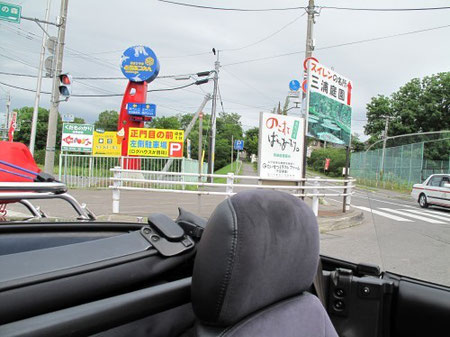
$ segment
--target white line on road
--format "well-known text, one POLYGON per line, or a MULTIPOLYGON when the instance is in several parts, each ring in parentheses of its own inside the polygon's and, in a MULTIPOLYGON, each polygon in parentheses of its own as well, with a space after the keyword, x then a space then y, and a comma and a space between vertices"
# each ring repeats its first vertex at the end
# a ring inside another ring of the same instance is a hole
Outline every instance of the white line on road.
MULTIPOLYGON (((404 204, 392 202, 383 200, 375 199, 368 197, 366 198, 370 201, 374 201, 389 204, 397 206, 408 207, 412 208, 416 208, 415 206, 411 206, 407 204, 404 204)), ((355 197, 353 194, 352 198, 355 197)), ((361 196, 360 198, 362 198, 361 196)))
POLYGON ((382 210, 394 213, 405 216, 420 220, 431 223, 436 224, 445 224, 445 223, 440 221, 431 219, 426 217, 412 214, 408 212, 408 213, 403 211, 395 210, 387 208, 379 208, 382 210))
POLYGON ((404 222, 414 222, 411 220, 407 219, 397 216, 387 213, 372 209, 362 206, 358 206, 352 205, 352 207, 375 214, 397 221, 404 222))
POLYGON ((406 211, 415 213, 421 215, 421 214, 424 215, 432 217, 437 219, 446 221, 450 221, 450 217, 441 216, 436 214, 436 212, 420 210, 415 210, 405 209, 402 211, 406 211))

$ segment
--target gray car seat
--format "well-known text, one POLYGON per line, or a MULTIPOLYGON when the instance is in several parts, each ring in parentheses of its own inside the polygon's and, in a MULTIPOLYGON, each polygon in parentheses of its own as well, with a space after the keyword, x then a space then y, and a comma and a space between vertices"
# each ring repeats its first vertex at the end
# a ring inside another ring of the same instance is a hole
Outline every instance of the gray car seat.
POLYGON ((246 337, 253 336, 264 337, 268 336, 299 337, 325 337, 338 336, 323 306, 317 297, 305 291, 311 286, 316 271, 319 258, 319 237, 317 221, 311 209, 299 199, 284 192, 252 190, 239 193, 219 204, 211 216, 199 245, 194 267, 192 283, 192 304, 197 319, 195 325, 187 335, 199 337, 221 336, 246 337))

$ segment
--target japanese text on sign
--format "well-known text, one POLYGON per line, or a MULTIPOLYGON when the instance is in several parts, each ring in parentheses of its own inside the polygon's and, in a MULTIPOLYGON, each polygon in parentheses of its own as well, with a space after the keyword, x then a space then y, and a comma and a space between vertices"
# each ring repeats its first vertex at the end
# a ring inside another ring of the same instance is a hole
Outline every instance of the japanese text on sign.
POLYGON ((303 140, 304 120, 297 117, 266 113, 262 113, 260 119, 260 147, 259 174, 262 179, 287 180, 295 180, 301 178, 301 170, 303 163, 303 140))
POLYGON ((184 130, 164 129, 129 128, 128 147, 128 155, 162 157, 183 157, 184 130))
POLYGON ((119 144, 119 140, 116 132, 110 131, 104 132, 100 132, 94 131, 93 140, 93 146, 92 151, 94 156, 121 156, 121 144, 119 144))
POLYGON ((351 105, 351 93, 352 85, 350 80, 338 74, 332 70, 317 62, 311 59, 310 64, 310 74, 311 92, 318 92, 330 98, 347 105, 351 105))
POLYGON ((61 146, 61 151, 80 152, 91 152, 92 150, 94 126, 89 124, 83 124, 63 123, 61 146))

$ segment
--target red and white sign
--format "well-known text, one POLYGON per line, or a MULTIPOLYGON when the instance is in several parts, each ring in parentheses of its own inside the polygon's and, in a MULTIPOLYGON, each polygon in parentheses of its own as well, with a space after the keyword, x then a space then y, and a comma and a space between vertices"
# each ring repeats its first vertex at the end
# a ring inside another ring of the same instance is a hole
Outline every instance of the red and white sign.
POLYGON ((8 135, 8 139, 11 143, 12 142, 14 137, 14 133, 16 129, 17 125, 17 112, 14 111, 11 116, 11 119, 9 127, 8 135))
POLYGON ((324 170, 327 171, 329 170, 330 160, 330 158, 326 158, 325 161, 324 170))
POLYGON ((310 92, 317 92, 338 102, 351 106, 351 100, 353 84, 350 80, 321 64, 315 58, 310 58, 305 60, 304 64, 305 68, 308 64, 310 68, 309 84, 310 83, 310 92), (306 60, 310 60, 307 65, 306 60))

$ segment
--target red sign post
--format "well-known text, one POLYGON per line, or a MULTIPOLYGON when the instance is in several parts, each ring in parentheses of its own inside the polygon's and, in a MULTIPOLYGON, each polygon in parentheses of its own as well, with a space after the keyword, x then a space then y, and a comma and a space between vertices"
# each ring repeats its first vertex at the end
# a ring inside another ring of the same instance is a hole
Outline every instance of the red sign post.
POLYGON ((119 117, 118 126, 118 139, 122 144, 122 156, 127 156, 128 150, 128 131, 130 127, 137 127, 142 128, 144 125, 144 121, 138 121, 132 120, 131 116, 128 114, 127 107, 127 103, 137 103, 146 102, 147 96, 147 92, 148 82, 135 82, 129 81, 122 101, 121 106, 119 117))
MULTIPOLYGON (((133 103, 141 104, 146 103, 147 95, 147 90, 148 84, 156 78, 160 69, 159 63, 155 54, 149 47, 137 45, 129 48, 125 50, 121 58, 121 70, 124 75, 129 81, 122 100, 119 117, 117 137, 118 143, 122 145, 121 156, 128 156, 129 128, 143 128, 145 120, 151 120, 151 117, 139 116, 132 116, 127 109, 128 104, 133 103)), ((139 159, 126 159, 124 163, 124 168, 131 169, 140 169, 140 163, 139 159)))

